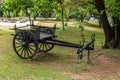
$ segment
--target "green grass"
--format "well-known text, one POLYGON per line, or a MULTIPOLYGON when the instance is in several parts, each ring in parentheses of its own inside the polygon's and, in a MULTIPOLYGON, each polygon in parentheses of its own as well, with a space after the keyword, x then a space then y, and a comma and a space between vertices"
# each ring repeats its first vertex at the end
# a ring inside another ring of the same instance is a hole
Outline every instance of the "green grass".
POLYGON ((10 32, 5 30, 5 31, 0 32, 0 56, 1 54, 0 59, 0 80, 17 80, 15 79, 20 80, 52 80, 56 79, 60 80, 63 79, 67 79, 67 75, 60 74, 60 72, 56 72, 56 71, 53 66, 47 66, 47 62, 45 65, 44 62, 39 61, 23 60, 19 58, 16 55, 13 50, 12 45, 12 36, 8 33, 12 33, 10 32))
POLYGON ((1 26, 0 24, 0 30, 8 30, 14 27, 12 26, 1 26))
POLYGON ((97 27, 99 28, 99 23, 97 22, 83 22, 83 24, 88 26, 97 27))
MULTIPOLYGON (((35 56, 32 60, 27 60, 21 59, 17 56, 13 50, 12 45, 12 40, 13 36, 9 35, 14 32, 12 31, 7 30, 4 30, 0 31, 0 80, 74 80, 74 78, 70 75, 75 74, 81 74, 81 72, 85 72, 89 71, 89 66, 91 66, 87 64, 86 57, 82 60, 78 60, 77 57, 76 50, 78 49, 63 47, 59 46, 55 46, 54 49, 47 53, 40 53, 35 56)), ((81 39, 81 33, 79 28, 75 27, 71 27, 67 26, 65 31, 64 32, 61 28, 57 30, 56 34, 58 35, 58 39, 69 42, 71 42, 79 44, 81 39)), ((84 32, 87 43, 88 42, 90 41, 90 37, 92 33, 96 33, 96 41, 95 43, 96 47, 101 46, 101 42, 105 41, 104 40, 104 38, 102 30, 99 30, 99 28, 94 29, 89 27, 86 27, 84 32)), ((112 52, 108 50, 103 50, 101 51, 95 51, 97 55, 98 54, 104 52, 112 52)), ((116 52, 118 51, 113 51, 116 52)))

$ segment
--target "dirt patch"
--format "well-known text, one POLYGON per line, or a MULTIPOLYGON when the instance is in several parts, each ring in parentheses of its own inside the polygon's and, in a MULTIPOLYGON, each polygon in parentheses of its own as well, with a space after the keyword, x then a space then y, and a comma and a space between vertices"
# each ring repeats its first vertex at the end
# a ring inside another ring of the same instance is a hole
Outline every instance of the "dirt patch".
POLYGON ((111 55, 112 54, 104 54, 96 57, 94 63, 93 61, 94 65, 92 66, 90 66, 90 71, 88 72, 96 78, 97 77, 101 79, 109 78, 112 79, 119 80, 120 78, 119 73, 120 75, 120 57, 111 55))
POLYGON ((63 74, 67 74, 71 76, 71 78, 77 80, 75 79, 86 80, 120 80, 120 57, 111 55, 112 54, 104 54, 97 56, 94 61, 93 64, 92 63, 89 67, 89 70, 85 72, 82 72, 79 74, 74 73, 70 72, 72 73, 68 72, 69 73, 65 72, 61 73, 63 74))
POLYGON ((109 69, 113 71, 117 71, 120 70, 120 58, 116 56, 114 56, 110 54, 103 54, 105 55, 101 55, 97 57, 95 61, 95 65, 102 67, 105 67, 103 68, 108 70, 109 69))

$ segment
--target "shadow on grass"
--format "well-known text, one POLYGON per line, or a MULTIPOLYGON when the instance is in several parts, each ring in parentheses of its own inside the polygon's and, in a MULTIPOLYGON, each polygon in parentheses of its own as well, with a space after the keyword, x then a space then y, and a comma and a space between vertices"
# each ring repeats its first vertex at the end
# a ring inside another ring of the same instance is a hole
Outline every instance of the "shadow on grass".
POLYGON ((43 52, 39 53, 30 61, 37 62, 49 63, 53 64, 51 63, 60 64, 69 65, 67 64, 71 65, 75 64, 78 65, 76 64, 80 65, 82 63, 86 63, 86 59, 78 59, 77 56, 73 55, 65 55, 57 53, 50 52, 48 53, 41 53, 43 52))
POLYGON ((37 62, 41 61, 39 62, 50 61, 48 62, 55 61, 59 61, 61 59, 66 58, 64 56, 53 53, 48 52, 50 53, 46 53, 40 52, 42 53, 37 53, 37 55, 31 60, 33 61, 37 61, 37 62))

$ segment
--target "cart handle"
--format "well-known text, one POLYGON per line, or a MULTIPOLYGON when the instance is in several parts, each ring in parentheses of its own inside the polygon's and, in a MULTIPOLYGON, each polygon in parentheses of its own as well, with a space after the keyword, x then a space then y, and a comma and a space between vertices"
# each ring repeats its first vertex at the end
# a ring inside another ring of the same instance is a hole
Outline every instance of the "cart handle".
POLYGON ((93 40, 81 48, 80 47, 77 51, 77 54, 81 54, 79 53, 83 52, 84 49, 89 50, 94 50, 92 49, 94 48, 89 46, 92 45, 94 43, 95 39, 93 39, 93 40))
POLYGON ((87 44, 81 48, 78 49, 77 54, 81 53, 81 51, 82 53, 84 49, 89 50, 94 50, 94 44, 95 38, 95 34, 94 32, 91 36, 91 41, 87 44), (93 47, 90 47, 90 45, 92 45, 93 43, 93 47))

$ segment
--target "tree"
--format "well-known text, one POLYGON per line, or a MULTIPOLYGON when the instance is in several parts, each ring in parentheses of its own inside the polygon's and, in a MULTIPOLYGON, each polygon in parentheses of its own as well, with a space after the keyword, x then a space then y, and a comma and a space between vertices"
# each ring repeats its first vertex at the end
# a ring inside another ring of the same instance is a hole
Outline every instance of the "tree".
POLYGON ((4 13, 5 15, 6 13, 5 17, 6 15, 10 20, 11 15, 11 11, 14 15, 14 11, 16 6, 15 4, 14 6, 15 0, 5 0, 3 4, 2 2, 2 9, 4 13))
POLYGON ((113 24, 112 27, 113 34, 112 47, 115 48, 117 47, 120 48, 120 9, 119 11, 120 5, 120 1, 118 0, 113 0, 110 2, 107 1, 107 2, 109 6, 108 10, 109 12, 109 14, 111 14, 112 19, 113 23, 112 21, 113 24), (111 13, 110 11, 111 9, 111 13), (113 6, 110 6, 111 5, 113 6))
POLYGON ((119 36, 120 32, 120 28, 119 25, 120 27, 120 23, 119 16, 120 18, 119 12, 120 14, 119 8, 118 10, 120 3, 120 1, 116 0, 111 0, 113 1, 112 3, 111 5, 110 5, 113 10, 112 9, 112 13, 111 11, 114 26, 112 28, 111 25, 109 23, 108 19, 108 15, 105 13, 109 10, 106 9, 106 6, 110 6, 105 4, 107 3, 111 3, 110 1, 106 0, 91 0, 89 1, 88 2, 88 3, 93 4, 96 8, 99 14, 101 23, 102 24, 105 35, 105 41, 104 48, 110 48, 108 47, 118 48, 119 47, 120 49, 120 34, 119 36), (114 5, 113 6, 113 2, 116 4, 114 5), (114 6, 114 10, 113 8, 114 6))
POLYGON ((111 34, 112 30, 108 21, 108 20, 105 9, 105 5, 104 0, 101 0, 97 1, 99 0, 94 0, 95 6, 96 7, 98 12, 100 16, 100 20, 103 27, 103 28, 105 35, 105 43, 104 47, 107 48, 108 48, 110 43, 112 39, 113 34, 112 36, 111 34))
POLYGON ((56 7, 59 7, 55 5, 58 5, 54 2, 49 0, 45 0, 41 1, 41 3, 42 5, 40 9, 41 10, 41 14, 44 18, 48 19, 47 18, 52 16, 52 15, 55 11, 56 7))
POLYGON ((57 0, 57 1, 60 5, 61 9, 61 13, 62 21, 63 30, 65 30, 64 23, 64 0, 57 0))

